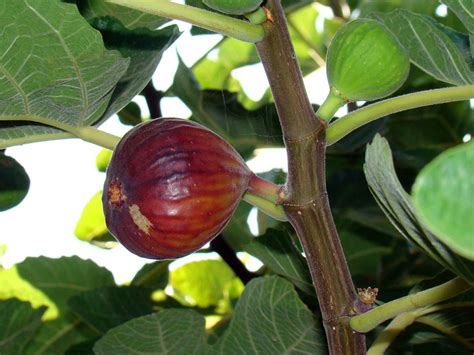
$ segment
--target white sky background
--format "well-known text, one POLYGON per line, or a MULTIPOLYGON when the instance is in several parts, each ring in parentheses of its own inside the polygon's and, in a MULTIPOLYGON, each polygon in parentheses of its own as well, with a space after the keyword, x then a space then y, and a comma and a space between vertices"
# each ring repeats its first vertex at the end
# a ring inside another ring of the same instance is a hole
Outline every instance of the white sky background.
MULTIPOLYGON (((111 250, 103 250, 76 239, 73 232, 84 206, 93 195, 101 189, 106 175, 97 171, 95 167, 95 159, 101 148, 92 144, 75 139, 68 140, 36 143, 6 149, 7 155, 12 156, 24 166, 31 180, 30 190, 22 203, 13 209, 0 213, 0 245, 7 244, 7 251, 0 260, 6 268, 28 256, 41 256, 56 257, 78 255, 85 259, 92 259, 97 263, 110 269, 119 283, 129 281, 146 260, 127 252, 122 246, 111 250)), ((218 35, 192 37, 186 32, 178 40, 165 54, 154 77, 154 82, 157 89, 166 90, 171 84, 177 65, 176 50, 187 65, 191 65, 219 39, 218 35)), ((259 64, 236 70, 233 74, 241 83, 245 91, 251 98, 258 100, 268 85, 262 66, 259 64)), ((251 169, 258 173, 275 167, 286 168, 286 156, 283 149, 264 150, 249 164, 251 169)), ((311 102, 321 104, 328 92, 325 70, 322 68, 305 79, 311 102)), ((177 98, 163 98, 162 103, 163 116, 188 117, 190 112, 177 98)), ((117 117, 113 117, 99 128, 103 130, 121 136, 130 128, 120 124, 117 117)), ((144 99, 137 98, 143 113, 149 114, 144 99)))

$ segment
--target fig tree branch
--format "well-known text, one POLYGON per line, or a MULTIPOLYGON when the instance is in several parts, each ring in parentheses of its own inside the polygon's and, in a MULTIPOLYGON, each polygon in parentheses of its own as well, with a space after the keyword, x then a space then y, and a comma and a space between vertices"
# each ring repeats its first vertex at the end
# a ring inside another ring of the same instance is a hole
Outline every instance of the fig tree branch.
POLYGON ((474 85, 466 85, 468 86, 451 87, 417 92, 392 98, 375 103, 352 112, 335 121, 328 128, 326 132, 326 141, 328 146, 335 143, 356 129, 375 120, 386 116, 390 114, 430 105, 466 100, 474 98, 474 85))
POLYGON ((172 19, 181 20, 202 28, 247 42, 259 42, 264 38, 265 34, 263 27, 260 25, 251 24, 248 22, 221 14, 190 6, 176 3, 166 0, 106 0, 107 2, 135 9, 144 12, 172 19))
POLYGON ((354 332, 348 324, 349 317, 357 312, 355 308, 357 297, 337 233, 330 208, 325 185, 325 138, 326 123, 317 119, 306 94, 301 72, 289 35, 285 16, 279 0, 269 0, 266 4, 269 11, 268 20, 264 24, 267 34, 264 40, 256 44, 258 52, 268 77, 281 125, 288 157, 288 178, 285 186, 280 193, 281 203, 290 222, 294 227, 303 246, 318 298, 329 347, 331 354, 365 354, 365 335, 354 332))

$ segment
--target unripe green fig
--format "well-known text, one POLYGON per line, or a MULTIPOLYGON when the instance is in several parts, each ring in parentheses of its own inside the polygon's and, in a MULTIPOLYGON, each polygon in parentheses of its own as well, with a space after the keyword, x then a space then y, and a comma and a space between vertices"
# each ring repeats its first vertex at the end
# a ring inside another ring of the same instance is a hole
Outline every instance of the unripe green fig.
POLYGON ((264 0, 203 0, 202 2, 210 8, 223 13, 233 15, 244 15, 252 12, 256 10, 261 4, 264 0))
POLYGON ((159 118, 136 126, 123 137, 117 146, 108 167, 102 200, 107 225, 111 233, 130 251, 140 256, 155 259, 173 259, 192 253, 214 238, 222 230, 233 214, 254 175, 234 148, 223 139, 208 129, 198 124, 187 120, 174 118, 159 118))
POLYGON ((327 75, 332 92, 346 101, 370 101, 386 97, 401 87, 408 75, 410 63, 407 53, 394 36, 380 23, 371 19, 357 19, 340 28, 336 33, 329 47, 327 57, 327 75))

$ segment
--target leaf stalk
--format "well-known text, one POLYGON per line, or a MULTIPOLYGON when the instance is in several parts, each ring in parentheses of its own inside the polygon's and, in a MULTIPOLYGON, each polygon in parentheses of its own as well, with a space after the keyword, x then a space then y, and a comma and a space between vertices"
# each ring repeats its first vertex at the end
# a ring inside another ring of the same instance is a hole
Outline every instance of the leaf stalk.
POLYGON ((337 120, 328 127, 326 134, 326 141, 328 146, 335 143, 356 129, 375 120, 391 114, 416 108, 438 104, 466 100, 474 98, 474 85, 465 85, 467 86, 452 87, 422 91, 384 100, 357 110, 346 115, 337 120))
POLYGON ((107 2, 127 7, 151 14, 160 16, 172 19, 181 20, 196 26, 218 33, 244 41, 254 43, 261 41, 265 35, 264 28, 260 25, 254 24, 225 15, 191 6, 180 4, 167 0, 106 0, 107 2))

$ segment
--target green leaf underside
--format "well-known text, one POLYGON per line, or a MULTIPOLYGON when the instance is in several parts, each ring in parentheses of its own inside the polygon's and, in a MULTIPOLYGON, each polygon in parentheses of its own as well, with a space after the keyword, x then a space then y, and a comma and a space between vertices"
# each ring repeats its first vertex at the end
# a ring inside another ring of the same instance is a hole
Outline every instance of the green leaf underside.
POLYGON ((13 158, 5 155, 0 152, 0 211, 4 211, 18 205, 23 200, 27 193, 29 188, 30 182, 29 178, 24 168, 13 158))
POLYGON ((243 248, 246 252, 254 256, 264 263, 271 271, 287 279, 304 292, 310 295, 314 295, 314 289, 308 267, 304 258, 295 247, 290 235, 285 232, 273 229, 268 229, 265 235, 259 237, 254 239, 243 248))
POLYGON ((117 50, 125 57, 130 59, 130 63, 126 72, 120 79, 112 95, 109 105, 100 120, 102 122, 118 111, 125 107, 135 96, 139 94, 150 80, 160 61, 164 52, 180 35, 179 28, 175 25, 166 27, 162 29, 152 31, 145 28, 139 28, 132 30, 127 29, 123 24, 114 18, 109 16, 95 18, 92 22, 93 26, 101 31, 106 48, 110 50, 117 50))
POLYGON ((440 0, 449 7, 449 9, 455 13, 456 15, 462 22, 470 34, 474 33, 474 7, 471 0, 440 0))
POLYGON ((420 222, 415 212, 411 197, 404 190, 399 181, 395 172, 390 148, 386 140, 378 135, 373 140, 372 144, 368 145, 366 152, 366 161, 364 165, 364 170, 370 190, 376 201, 387 217, 397 230, 409 241, 416 245, 432 258, 449 270, 464 278, 469 282, 474 284, 474 263, 453 252, 447 247, 420 222))
POLYGON ((247 286, 237 304, 234 316, 222 337, 213 346, 207 345, 204 327, 204 317, 191 310, 169 309, 157 313, 132 320, 109 331, 94 347, 94 351, 98 354, 147 352, 153 354, 169 353, 174 354, 263 354, 270 353, 274 354, 293 353, 318 355, 326 353, 320 327, 311 312, 301 301, 290 283, 276 276, 253 279, 247 286))
POLYGON ((0 301, 0 354, 23 354, 28 344, 41 324, 41 318, 46 308, 33 309, 29 303, 22 302, 16 299, 11 299, 4 301, 0 301))
POLYGON ((442 29, 429 17, 409 12, 405 10, 397 10, 387 14, 373 14, 371 16, 382 22, 397 38, 409 53, 410 59, 417 66, 438 80, 455 85, 466 85, 474 83, 474 73, 459 48, 445 32, 449 31, 449 28, 442 29))
MULTIPOLYGON (((104 113, 116 83, 125 72, 128 66, 129 60, 121 57, 118 52, 105 50, 100 34, 91 28, 87 22, 79 13, 75 5, 54 1, 40 1, 17 0, 5 2, 0 12, 0 26, 3 30, 0 45, 2 56, 0 60, 0 121, 8 120, 12 116, 20 116, 26 120, 31 114, 74 126, 84 126, 92 124, 104 113)), ((23 138, 27 140, 47 138, 61 132, 52 128, 30 124, 14 125, 2 123, 0 127, 0 145, 6 141, 23 138)))
POLYGON ((425 224, 434 234, 454 251, 467 258, 474 260, 474 142, 470 142, 445 151, 430 163, 421 171, 416 180, 412 192, 414 205, 417 213, 425 224))

